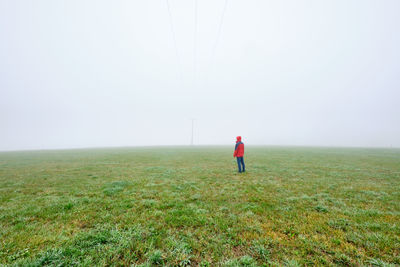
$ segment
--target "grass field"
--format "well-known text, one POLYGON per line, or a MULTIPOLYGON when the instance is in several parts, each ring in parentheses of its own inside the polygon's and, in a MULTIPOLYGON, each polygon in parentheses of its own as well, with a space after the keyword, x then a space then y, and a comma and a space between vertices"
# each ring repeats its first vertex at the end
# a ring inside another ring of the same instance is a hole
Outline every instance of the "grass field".
POLYGON ((134 148, 20 152, 0 152, 0 265, 36 266, 49 265, 87 265, 111 265, 228 266, 252 266, 353 265, 394 266, 400 264, 400 149, 378 149, 254 147, 247 146, 245 158, 247 173, 237 174, 231 147, 192 147, 134 148))

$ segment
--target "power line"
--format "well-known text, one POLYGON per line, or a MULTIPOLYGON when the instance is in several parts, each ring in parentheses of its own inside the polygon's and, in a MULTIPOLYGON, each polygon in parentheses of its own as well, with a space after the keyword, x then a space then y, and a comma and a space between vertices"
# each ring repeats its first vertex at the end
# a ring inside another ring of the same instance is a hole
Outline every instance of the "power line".
POLYGON ((194 82, 194 86, 196 86, 197 78, 197 35, 198 23, 198 19, 197 4, 198 4, 197 0, 194 0, 194 39, 193 62, 193 68, 194 82))
POLYGON ((178 51, 176 36, 175 31, 173 24, 172 13, 171 15, 170 5, 168 0, 166 0, 167 8, 169 16, 170 26, 171 33, 173 40, 175 51, 176 58, 177 62, 178 75, 181 80, 182 80, 181 65, 181 63, 178 51))
POLYGON ((219 24, 217 36, 213 49, 212 59, 214 59, 216 51, 219 41, 221 35, 222 29, 225 13, 227 8, 228 0, 225 0, 225 1, 222 13, 221 19, 219 24))
MULTIPOLYGON (((194 33, 193 55, 193 79, 194 84, 193 85, 196 90, 197 80, 197 42, 198 22, 198 10, 197 12, 198 6, 198 1, 196 0, 194 0, 194 33)), ((192 118, 191 140, 191 144, 193 147, 194 143, 194 123, 195 119, 193 118, 192 118)))

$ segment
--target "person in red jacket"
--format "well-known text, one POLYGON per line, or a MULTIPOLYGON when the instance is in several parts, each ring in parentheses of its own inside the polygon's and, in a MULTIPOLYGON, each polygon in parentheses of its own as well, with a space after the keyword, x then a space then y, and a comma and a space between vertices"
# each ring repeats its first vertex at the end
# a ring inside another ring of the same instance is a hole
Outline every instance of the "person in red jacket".
POLYGON ((239 173, 244 172, 245 172, 245 166, 243 157, 244 155, 244 145, 241 141, 241 136, 237 136, 237 142, 236 140, 235 150, 233 156, 237 158, 238 170, 239 173))

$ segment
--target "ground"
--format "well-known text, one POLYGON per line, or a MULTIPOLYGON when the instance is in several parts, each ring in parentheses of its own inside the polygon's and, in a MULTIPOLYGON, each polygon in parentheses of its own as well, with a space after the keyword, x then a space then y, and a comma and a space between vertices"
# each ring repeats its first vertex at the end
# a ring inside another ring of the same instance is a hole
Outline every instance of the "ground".
POLYGON ((247 266, 356 265, 396 266, 400 264, 400 149, 270 147, 247 147, 245 158, 247 173, 237 174, 232 147, 163 147, 11 152, 0 152, 0 265, 36 266, 49 265, 84 265, 89 266, 154 265, 247 266))

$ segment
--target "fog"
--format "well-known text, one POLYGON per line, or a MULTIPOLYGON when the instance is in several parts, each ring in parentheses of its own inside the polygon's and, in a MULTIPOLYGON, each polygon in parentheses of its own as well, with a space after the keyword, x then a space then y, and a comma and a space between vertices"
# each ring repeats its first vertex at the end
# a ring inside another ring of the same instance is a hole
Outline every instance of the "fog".
POLYGON ((400 1, 396 0, 296 0, 290 1, 244 0, 196 0, 185 0, 108 1, 0 0, 0 150, 44 149, 117 146, 188 145, 191 141, 191 123, 194 118, 194 145, 218 145, 233 144, 237 135, 241 135, 245 144, 275 145, 400 147, 400 15, 400 1))

